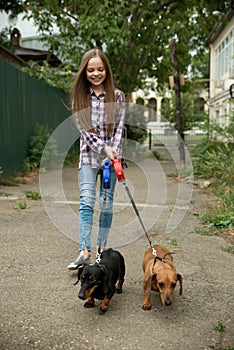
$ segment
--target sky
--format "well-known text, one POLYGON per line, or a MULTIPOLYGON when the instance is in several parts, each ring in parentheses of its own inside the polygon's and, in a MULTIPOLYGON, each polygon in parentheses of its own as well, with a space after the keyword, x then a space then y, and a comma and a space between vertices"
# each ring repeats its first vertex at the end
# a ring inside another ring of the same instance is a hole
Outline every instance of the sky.
MULTIPOLYGON (((18 17, 12 21, 9 20, 9 16, 7 15, 5 11, 1 11, 0 14, 0 32, 4 27, 8 27, 11 25, 12 27, 16 27, 20 30, 22 37, 22 39, 32 37, 38 36, 39 34, 37 31, 37 29, 32 19, 30 20, 23 19, 23 15, 22 14, 18 15, 18 17)), ((59 32, 55 28, 54 32, 57 33, 59 32)))

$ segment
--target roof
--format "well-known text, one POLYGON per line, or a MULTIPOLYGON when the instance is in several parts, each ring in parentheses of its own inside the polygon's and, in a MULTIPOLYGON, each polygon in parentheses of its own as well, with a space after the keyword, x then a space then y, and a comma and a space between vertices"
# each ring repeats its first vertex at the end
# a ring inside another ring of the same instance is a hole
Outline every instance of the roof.
MULTIPOLYGON (((10 37, 12 48, 12 56, 13 54, 16 56, 20 59, 21 59, 25 62, 27 62, 31 60, 36 62, 37 64, 42 65, 44 61, 47 61, 50 66, 54 67, 58 67, 61 63, 60 59, 52 53, 48 51, 39 49, 34 49, 30 48, 22 47, 22 37, 20 32, 18 28, 14 28, 11 32, 11 39, 10 37)), ((8 60, 9 58, 10 52, 9 50, 8 55, 4 55, 7 56, 7 61, 10 61, 8 60)))
POLYGON ((30 60, 36 61, 39 65, 43 65, 43 61, 48 61, 49 65, 53 67, 58 67, 61 63, 61 62, 57 56, 52 53, 49 52, 49 51, 27 48, 19 46, 14 46, 14 50, 15 54, 26 62, 30 60))
POLYGON ((0 59, 2 59, 11 64, 17 68, 21 68, 26 65, 26 63, 23 59, 16 55, 11 51, 9 50, 5 47, 1 45, 0 46, 0 59))
POLYGON ((206 41, 206 45, 208 46, 214 42, 220 34, 227 24, 229 22, 230 22, 234 15, 234 8, 232 7, 231 6, 225 16, 220 19, 215 26, 213 31, 210 34, 206 41))

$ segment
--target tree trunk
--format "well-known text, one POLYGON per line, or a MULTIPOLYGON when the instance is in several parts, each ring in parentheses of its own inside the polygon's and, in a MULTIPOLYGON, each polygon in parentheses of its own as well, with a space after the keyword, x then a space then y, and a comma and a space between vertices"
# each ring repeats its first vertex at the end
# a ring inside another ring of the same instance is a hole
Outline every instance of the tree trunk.
POLYGON ((176 43, 175 39, 170 40, 171 56, 172 62, 174 81, 175 100, 176 110, 176 126, 178 133, 178 147, 179 151, 180 163, 181 165, 185 165, 186 160, 185 157, 184 136, 184 125, 182 112, 181 103, 180 83, 179 64, 176 49, 176 43))

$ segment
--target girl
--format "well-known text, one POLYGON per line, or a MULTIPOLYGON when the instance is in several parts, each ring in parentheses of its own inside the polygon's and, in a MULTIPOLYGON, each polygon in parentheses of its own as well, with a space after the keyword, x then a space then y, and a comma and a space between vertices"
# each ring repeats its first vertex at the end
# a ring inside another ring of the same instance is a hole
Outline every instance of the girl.
MULTIPOLYGON (((92 49, 85 53, 81 61, 80 67, 72 89, 71 99, 72 101, 73 117, 80 134, 80 151, 79 168, 80 190, 79 226, 80 242, 80 253, 76 260, 68 265, 68 270, 76 269, 80 265, 84 263, 89 263, 90 259, 91 245, 91 233, 92 229, 94 208, 96 197, 96 183, 99 170, 105 158, 113 159, 115 155, 122 158, 122 144, 124 121, 124 93, 114 87, 112 72, 107 58, 103 52, 98 49, 92 49)), ((113 200, 116 177, 114 170, 112 168, 110 188, 104 190, 102 184, 100 185, 98 228, 97 247, 102 250, 105 249, 106 244, 111 225, 113 212, 113 200), (105 196, 105 204, 103 207, 104 201, 105 196)))

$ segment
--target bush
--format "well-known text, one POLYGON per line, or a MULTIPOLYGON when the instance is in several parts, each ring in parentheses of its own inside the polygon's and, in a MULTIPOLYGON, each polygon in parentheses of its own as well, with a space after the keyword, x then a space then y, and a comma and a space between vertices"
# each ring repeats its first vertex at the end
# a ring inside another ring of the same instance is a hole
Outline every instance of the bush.
POLYGON ((26 158, 25 163, 24 170, 27 172, 39 170, 40 166, 41 159, 43 153, 43 166, 47 169, 52 169, 56 167, 59 163, 63 155, 58 153, 56 141, 51 137, 52 131, 48 126, 42 126, 38 124, 36 126, 35 135, 32 136, 30 140, 29 147, 28 157, 26 158), (46 145, 46 150, 45 148, 46 145))
POLYGON ((147 129, 146 119, 144 114, 145 110, 145 108, 144 108, 139 105, 132 105, 132 104, 126 106, 126 119, 125 124, 127 131, 127 139, 129 139, 137 142, 141 144, 144 142, 147 137, 148 134, 147 129))
POLYGON ((212 192, 218 199, 218 205, 212 210, 202 215, 202 218, 205 223, 210 226, 214 226, 222 228, 230 228, 234 227, 234 137, 233 139, 234 131, 234 113, 230 120, 230 123, 228 127, 221 128, 220 126, 213 125, 210 129, 213 139, 199 145, 195 151, 198 157, 198 158, 194 166, 194 173, 195 177, 200 177, 212 180, 212 192))
POLYGON ((80 150, 80 139, 76 140, 69 150, 67 154, 65 159, 65 163, 66 165, 77 164, 78 162, 80 150))
POLYGON ((221 183, 224 185, 234 185, 234 144, 230 143, 225 143, 218 141, 209 141, 202 145, 198 154, 198 159, 194 167, 194 175, 198 177, 209 178, 214 178, 216 182, 221 183))

